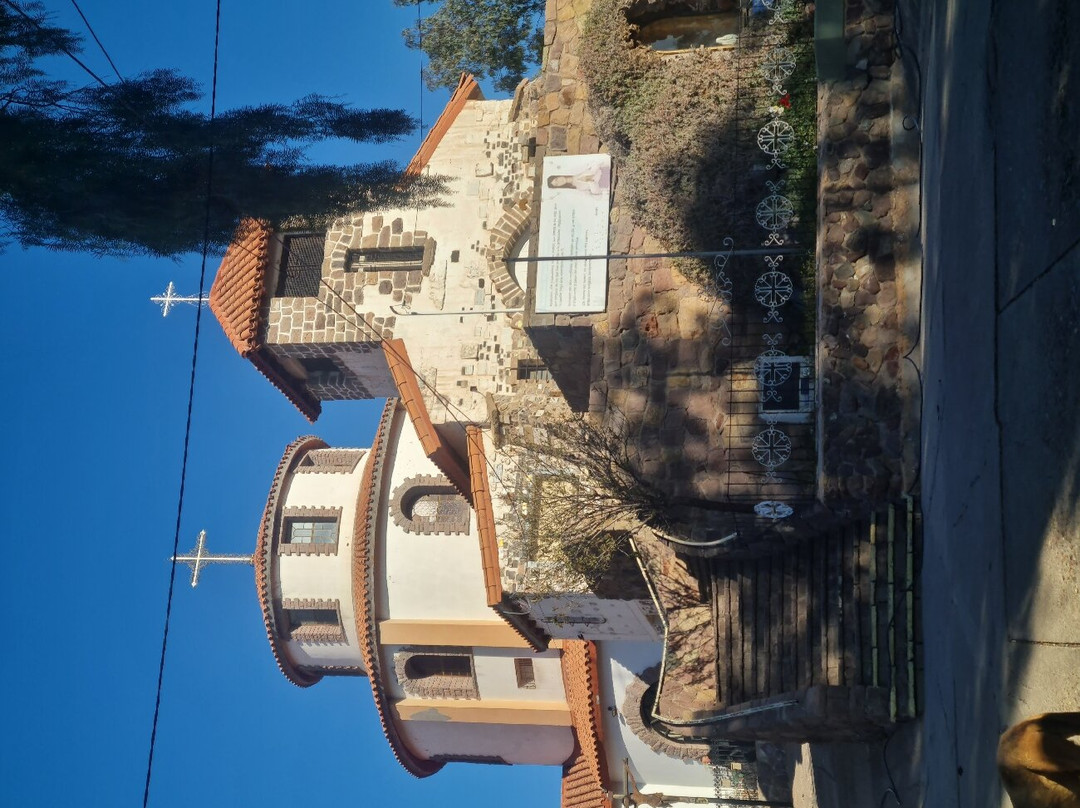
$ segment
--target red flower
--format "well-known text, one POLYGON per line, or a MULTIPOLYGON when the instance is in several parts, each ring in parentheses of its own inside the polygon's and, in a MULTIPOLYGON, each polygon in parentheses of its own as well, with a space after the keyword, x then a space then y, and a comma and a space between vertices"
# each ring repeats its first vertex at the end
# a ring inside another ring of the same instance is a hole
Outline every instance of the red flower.
POLYGON ((787 108, 791 107, 790 93, 788 93, 779 98, 779 104, 787 108))

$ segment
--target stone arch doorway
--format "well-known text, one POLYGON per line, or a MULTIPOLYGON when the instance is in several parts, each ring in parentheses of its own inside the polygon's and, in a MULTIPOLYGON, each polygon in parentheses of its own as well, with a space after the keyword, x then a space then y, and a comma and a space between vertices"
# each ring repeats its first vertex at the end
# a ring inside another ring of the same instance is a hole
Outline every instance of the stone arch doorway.
POLYGON ((527 254, 531 220, 531 208, 526 204, 524 207, 511 207, 506 209, 491 232, 487 253, 492 283, 504 307, 509 308, 518 308, 524 304, 527 282, 525 276, 526 269, 525 265, 511 266, 506 259, 517 257, 522 253, 527 254))

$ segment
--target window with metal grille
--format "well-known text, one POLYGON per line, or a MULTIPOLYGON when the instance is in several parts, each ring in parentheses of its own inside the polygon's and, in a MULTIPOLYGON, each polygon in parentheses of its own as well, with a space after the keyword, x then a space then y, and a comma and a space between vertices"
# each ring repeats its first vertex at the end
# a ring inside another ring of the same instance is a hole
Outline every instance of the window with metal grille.
POLYGON ((285 541, 292 545, 307 544, 320 545, 337 544, 338 526, 336 519, 328 518, 311 519, 295 519, 289 520, 285 541))
POLYGON ((345 268, 347 272, 390 270, 414 270, 421 269, 424 253, 424 246, 409 246, 407 247, 384 247, 357 249, 347 251, 345 268))
POLYGON ((283 236, 282 252, 275 297, 317 297, 321 280, 325 238, 324 234, 299 234, 283 236))
POLYGON ((536 685, 534 668, 532 660, 527 658, 516 658, 514 662, 517 685, 518 689, 535 689, 536 685))
POLYGON ((549 369, 541 363, 537 362, 525 362, 519 364, 517 368, 517 376, 518 380, 550 380, 552 377, 549 369))

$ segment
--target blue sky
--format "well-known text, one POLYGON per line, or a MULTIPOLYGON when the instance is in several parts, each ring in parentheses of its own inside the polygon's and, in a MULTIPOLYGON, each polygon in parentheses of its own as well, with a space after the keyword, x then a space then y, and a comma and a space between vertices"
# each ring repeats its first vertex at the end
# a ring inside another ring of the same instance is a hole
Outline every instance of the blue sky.
MULTIPOLYGON (((5 698, 5 731, 0 742, 0 799, 8 806, 116 806, 141 804, 174 530, 195 309, 179 307, 167 319, 147 300, 172 280, 183 293, 198 287, 199 260, 106 259, 9 247, 1 256, 7 303, 0 324, 7 392, 1 400, 9 447, 0 503, 9 538, 0 573, 0 601, 10 618, 0 682, 5 698)), ((366 680, 328 679, 305 691, 290 685, 276 669, 264 634, 250 569, 211 567, 193 592, 185 568, 179 566, 150 803, 155 806, 298 805, 552 806, 558 804, 558 769, 451 765, 432 778, 416 781, 394 761, 379 728, 366 680)), ((449 94, 420 92, 418 55, 404 48, 399 33, 416 11, 395 8, 390 1, 262 3, 223 0, 218 107, 291 99, 313 92, 340 96, 359 107, 401 107, 431 123, 449 94)), ((331 404, 312 427, 257 372, 235 354, 208 312, 203 321, 180 549, 193 547, 198 530, 206 528, 211 551, 250 553, 274 468, 285 444, 312 431, 335 445, 369 446, 381 401, 331 404)), ((179 3, 84 0, 79 4, 125 76, 155 67, 175 67, 210 86, 215 3, 201 0, 179 3)), ((419 134, 387 148, 332 147, 318 155, 347 162, 388 157, 406 162, 419 143, 419 134)), ((46 0, 59 23, 86 34, 70 2, 46 0)), ((84 58, 100 76, 111 76, 107 62, 88 38, 84 58)), ((208 285, 220 255, 208 265, 208 285)))

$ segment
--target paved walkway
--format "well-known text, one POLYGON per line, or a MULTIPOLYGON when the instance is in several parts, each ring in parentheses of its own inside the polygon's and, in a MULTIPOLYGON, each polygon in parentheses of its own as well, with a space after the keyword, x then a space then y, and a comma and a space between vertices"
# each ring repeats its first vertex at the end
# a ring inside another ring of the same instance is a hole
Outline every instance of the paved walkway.
MULTIPOLYGON (((1016 719, 1045 710, 1080 709, 1080 515, 1077 505, 1080 470, 1080 374, 1074 364, 1080 352, 1080 114, 1080 5, 1063 0, 1030 3, 903 0, 904 41, 914 48, 923 79, 923 236, 925 255, 922 325, 924 394, 923 491, 926 561, 923 581, 926 625, 925 805, 940 808, 1008 805, 998 782, 993 758, 999 732, 1016 719)), ((906 60, 911 77, 919 78, 911 53, 906 60)))

